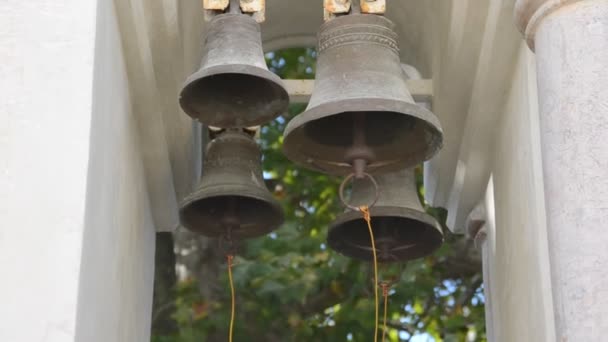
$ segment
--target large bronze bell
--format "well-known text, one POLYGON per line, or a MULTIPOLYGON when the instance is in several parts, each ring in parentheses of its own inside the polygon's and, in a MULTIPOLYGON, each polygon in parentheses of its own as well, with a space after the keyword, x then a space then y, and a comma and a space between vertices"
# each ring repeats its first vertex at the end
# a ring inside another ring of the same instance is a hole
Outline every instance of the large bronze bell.
POLYGON ((259 24, 249 16, 241 13, 226 13, 215 16, 209 23, 203 49, 203 56, 200 69, 188 78, 181 92, 180 99, 181 106, 188 115, 207 125, 224 128, 256 126, 267 122, 286 111, 289 103, 289 97, 280 77, 269 71, 266 65, 262 48, 260 28, 259 24))
MULTIPOLYGON (((374 235, 378 262, 385 263, 406 261, 427 256, 440 247, 443 241, 443 236, 440 224, 431 216, 425 212, 418 199, 413 169, 405 170, 383 174, 377 176, 378 189, 365 179, 355 181, 351 196, 351 205, 370 205, 378 193, 377 202, 370 209, 372 229, 374 235)), ((372 247, 369 230, 361 212, 348 209, 332 223, 328 236, 328 245, 336 251, 349 257, 366 261, 373 261, 372 247)))
POLYGON ((415 103, 406 85, 406 77, 401 66, 396 34, 393 29, 393 23, 384 17, 370 14, 354 14, 339 17, 324 24, 318 34, 318 49, 319 53, 314 91, 306 111, 289 122, 284 133, 284 151, 288 158, 302 166, 329 174, 344 175, 353 172, 353 164, 363 163, 366 170, 371 173, 394 171, 415 165, 432 157, 442 146, 442 130, 436 115, 415 103))
POLYGON ((228 235, 235 239, 251 238, 263 235, 279 227, 284 219, 282 208, 265 186, 261 166, 261 151, 251 136, 241 130, 228 130, 209 142, 206 151, 203 166, 202 178, 197 190, 185 199, 181 204, 180 215, 182 225, 189 230, 213 237, 228 235))

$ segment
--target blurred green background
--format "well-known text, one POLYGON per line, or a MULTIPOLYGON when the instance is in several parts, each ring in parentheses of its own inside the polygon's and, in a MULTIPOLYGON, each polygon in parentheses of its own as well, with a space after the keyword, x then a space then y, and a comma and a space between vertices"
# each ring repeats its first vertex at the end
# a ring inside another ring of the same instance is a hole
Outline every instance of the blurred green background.
MULTIPOLYGON (((275 120, 262 128, 258 144, 263 148, 265 177, 284 207, 287 220, 281 229, 266 236, 240 244, 234 274, 237 297, 235 341, 373 341, 374 321, 373 271, 370 264, 350 260, 328 249, 325 242, 328 225, 343 209, 336 193, 340 179, 301 169, 287 160, 281 152, 283 130, 290 119, 304 110, 305 105, 293 104, 286 115, 275 120)), ((445 245, 432 256, 406 264, 380 268, 380 278, 396 277, 399 281, 392 287, 389 299, 388 340, 417 342, 432 341, 485 341, 484 302, 480 256, 474 245, 463 236, 451 235, 444 225, 446 237, 445 245)), ((230 296, 226 271, 225 257, 217 241, 181 230, 175 233, 159 233, 157 237, 156 269, 152 329, 154 342, 185 342, 226 341, 230 311, 230 296)), ((316 51, 308 47, 266 53, 268 67, 284 79, 314 79, 316 51)), ((445 222, 446 212, 442 208, 424 207, 441 222, 445 222)), ((417 168, 420 195, 423 196, 421 169, 417 168)))

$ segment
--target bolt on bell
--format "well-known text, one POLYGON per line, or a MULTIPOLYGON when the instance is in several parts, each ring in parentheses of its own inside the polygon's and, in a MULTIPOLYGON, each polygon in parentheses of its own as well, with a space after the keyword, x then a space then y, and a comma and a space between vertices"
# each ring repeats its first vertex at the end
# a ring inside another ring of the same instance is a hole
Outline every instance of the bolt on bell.
POLYGON ((307 109, 288 123, 284 135, 284 152, 289 159, 307 168, 334 175, 345 175, 351 173, 356 160, 363 161, 368 173, 378 173, 398 170, 416 165, 430 158, 438 152, 442 145, 443 135, 439 121, 433 113, 415 103, 407 87, 405 74, 401 66, 394 24, 385 17, 368 14, 354 14, 335 18, 322 26, 318 34, 318 56, 315 86, 307 109))
MULTIPOLYGON (((402 262, 427 256, 440 247, 443 242, 442 228, 435 218, 425 212, 418 198, 415 181, 414 170, 410 168, 377 176, 378 189, 365 179, 354 181, 351 198, 352 204, 356 206, 372 203, 378 190, 379 195, 376 204, 370 208, 372 229, 375 241, 378 263, 402 262)), ((365 261, 373 261, 372 246, 368 226, 361 212, 348 209, 331 224, 328 236, 328 245, 337 252, 349 257, 365 261)))
POLYGON ((249 127, 266 123, 286 111, 289 103, 289 97, 281 79, 267 68, 262 48, 260 25, 248 15, 237 13, 226 13, 215 16, 209 23, 204 43, 201 68, 187 79, 181 92, 179 101, 182 108, 188 115, 206 125, 224 128, 249 127))
POLYGON ((281 206, 267 189, 263 179, 261 164, 261 151, 252 137, 248 134, 240 130, 227 130, 208 143, 204 159, 202 177, 198 188, 181 203, 180 210, 180 217, 182 225, 189 230, 211 237, 218 237, 229 234, 233 239, 241 239, 258 237, 278 228, 284 222, 284 215, 281 206))

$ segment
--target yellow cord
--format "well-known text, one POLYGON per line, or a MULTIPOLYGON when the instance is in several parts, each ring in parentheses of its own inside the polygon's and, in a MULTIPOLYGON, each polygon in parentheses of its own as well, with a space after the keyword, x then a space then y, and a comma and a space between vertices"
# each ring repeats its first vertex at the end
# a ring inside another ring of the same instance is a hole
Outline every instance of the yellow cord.
POLYGON ((232 255, 228 255, 227 257, 228 261, 228 273, 231 292, 231 314, 229 332, 229 342, 233 342, 233 334, 235 315, 235 292, 232 273, 233 260, 233 256, 232 255))
POLYGON ((378 270, 376 250, 374 237, 372 228, 371 223, 371 219, 369 209, 367 206, 361 206, 360 209, 363 214, 364 218, 367 223, 371 241, 373 258, 374 278, 375 307, 375 325, 374 342, 377 342, 378 338, 378 332, 379 310, 378 285, 378 270))
POLYGON ((388 304, 388 288, 387 284, 383 284, 384 307, 384 314, 383 327, 382 342, 385 342, 386 335, 387 329, 387 324, 388 304))

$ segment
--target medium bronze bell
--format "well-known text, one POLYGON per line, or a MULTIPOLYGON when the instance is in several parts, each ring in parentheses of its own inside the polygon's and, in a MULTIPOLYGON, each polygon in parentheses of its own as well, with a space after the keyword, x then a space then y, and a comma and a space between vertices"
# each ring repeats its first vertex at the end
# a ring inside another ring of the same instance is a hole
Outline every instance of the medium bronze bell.
MULTIPOLYGON (((425 212, 418 198, 413 169, 408 169, 376 176, 378 189, 365 179, 355 181, 351 197, 353 206, 368 205, 373 202, 378 190, 378 198, 376 204, 370 208, 371 221, 375 242, 378 262, 385 263, 406 261, 427 256, 440 247, 443 241, 443 236, 440 224, 431 216, 425 212)), ((373 257, 368 226, 361 212, 348 209, 332 223, 328 236, 328 245, 333 249, 346 256, 366 261, 373 261, 373 257)))
POLYGON ((215 16, 209 23, 204 44, 202 61, 200 69, 188 78, 181 92, 180 99, 181 106, 188 115, 207 125, 224 128, 256 126, 267 122, 286 111, 289 103, 289 97, 281 79, 267 69, 262 48, 260 28, 258 23, 248 15, 237 13, 228 13, 215 16))
POLYGON ((315 86, 307 110, 290 121, 284 132, 284 152, 288 158, 304 167, 335 175, 344 175, 352 172, 357 160, 362 161, 368 173, 374 173, 398 170, 416 165, 430 158, 441 148, 443 136, 439 121, 433 113, 415 103, 406 85, 406 77, 401 66, 396 34, 391 21, 381 16, 366 14, 343 15, 322 25, 318 37, 318 56, 315 86))
POLYGON ((265 186, 261 166, 261 151, 251 136, 240 130, 228 130, 217 137, 208 144, 204 158, 202 179, 196 191, 190 195, 181 203, 180 216, 182 225, 189 230, 211 237, 217 237, 228 235, 235 239, 251 238, 263 235, 279 227, 284 219, 282 208, 265 186))

